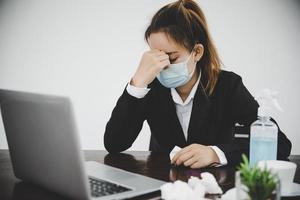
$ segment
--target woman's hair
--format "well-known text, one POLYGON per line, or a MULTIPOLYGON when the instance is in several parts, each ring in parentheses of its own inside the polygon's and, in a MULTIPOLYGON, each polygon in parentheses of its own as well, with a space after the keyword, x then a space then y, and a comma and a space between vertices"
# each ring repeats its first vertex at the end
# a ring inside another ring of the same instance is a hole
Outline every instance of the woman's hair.
POLYGON ((192 51, 194 47, 197 43, 201 43, 204 48, 204 52, 202 57, 196 66, 199 74, 201 68, 201 73, 206 76, 205 90, 206 90, 210 96, 213 92, 216 85, 221 68, 222 63, 218 55, 217 51, 215 47, 208 29, 207 23, 204 14, 198 5, 194 1, 190 0, 181 0, 171 3, 163 7, 154 15, 150 24, 146 30, 145 35, 145 39, 148 43, 148 38, 152 33, 163 32, 169 37, 173 39, 177 43, 190 51, 192 51))

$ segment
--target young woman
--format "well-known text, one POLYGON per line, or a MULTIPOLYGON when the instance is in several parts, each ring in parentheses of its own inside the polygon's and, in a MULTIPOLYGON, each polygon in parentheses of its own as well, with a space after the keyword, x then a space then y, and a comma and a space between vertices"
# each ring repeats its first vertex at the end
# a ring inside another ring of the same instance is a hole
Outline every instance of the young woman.
MULTIPOLYGON (((236 130, 235 123, 240 124, 248 137, 250 124, 257 119, 258 104, 244 85, 240 76, 232 72, 221 70, 221 62, 209 32, 204 14, 198 5, 191 0, 180 0, 162 7, 154 16, 145 33, 145 38, 151 50, 145 52, 135 73, 117 103, 107 124, 104 139, 105 148, 110 152, 120 152, 129 148, 135 140, 139 133, 145 120, 148 122, 151 132, 150 150, 169 153, 176 145, 183 148, 175 156, 171 162, 177 165, 183 165, 195 168, 217 165, 235 164, 239 162, 242 153, 248 154, 249 148, 249 139, 240 139, 235 137, 236 130)), ((291 143, 279 128, 278 139, 278 159, 285 159, 290 155, 291 143)))

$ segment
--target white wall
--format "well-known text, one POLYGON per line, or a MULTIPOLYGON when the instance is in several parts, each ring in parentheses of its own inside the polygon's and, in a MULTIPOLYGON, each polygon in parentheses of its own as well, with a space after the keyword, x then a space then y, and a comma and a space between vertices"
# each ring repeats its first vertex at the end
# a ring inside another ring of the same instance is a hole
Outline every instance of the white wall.
MULTIPOLYGON (((70 96, 74 102, 83 148, 88 149, 104 149, 102 139, 106 123, 117 100, 137 66, 142 53, 149 48, 143 40, 144 31, 155 11, 170 1, 136 0, 119 1, 115 0, 106 1, 102 0, 26 0, 1 0, 0 5, 0 88, 38 92, 70 96)), ((206 14, 211 32, 215 41, 224 64, 229 68, 242 76, 245 84, 254 95, 259 90, 266 87, 280 91, 279 101, 286 112, 282 113, 274 112, 274 116, 286 134, 293 142, 292 154, 300 154, 300 146, 295 145, 300 142, 298 115, 300 115, 300 98, 298 84, 299 68, 300 36, 300 3, 295 0, 282 1, 278 0, 272 1, 207 0, 198 1, 206 14)), ((146 124, 143 130, 131 149, 138 150, 147 150, 150 136, 149 129, 146 124)), ((5 136, 2 123, 0 123, 0 148, 7 148, 5 136)))

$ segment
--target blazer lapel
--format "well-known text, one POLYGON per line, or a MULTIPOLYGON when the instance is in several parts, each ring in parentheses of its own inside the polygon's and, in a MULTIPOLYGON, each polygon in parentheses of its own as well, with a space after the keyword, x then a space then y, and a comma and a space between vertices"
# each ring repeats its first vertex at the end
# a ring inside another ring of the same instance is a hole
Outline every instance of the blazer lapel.
POLYGON ((165 113, 167 122, 166 123, 167 126, 170 126, 170 132, 169 139, 173 141, 175 145, 182 147, 185 147, 187 143, 186 139, 185 139, 183 131, 178 118, 177 116, 175 104, 172 98, 170 89, 161 87, 162 91, 158 93, 161 94, 161 98, 160 96, 162 107, 162 112, 165 113))
POLYGON ((211 103, 209 98, 205 92, 203 87, 200 82, 206 82, 201 78, 197 90, 194 97, 192 111, 190 120, 189 124, 188 133, 187 144, 197 143, 201 142, 201 138, 203 139, 207 133, 205 133, 205 119, 207 118, 209 110, 211 103))

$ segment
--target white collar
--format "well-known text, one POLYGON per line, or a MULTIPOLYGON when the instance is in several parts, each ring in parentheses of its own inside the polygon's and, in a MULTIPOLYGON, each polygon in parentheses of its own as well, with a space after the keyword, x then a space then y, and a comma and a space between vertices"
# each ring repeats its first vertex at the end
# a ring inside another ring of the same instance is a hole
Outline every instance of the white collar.
POLYGON ((201 72, 200 70, 199 76, 197 81, 194 85, 187 98, 184 102, 182 100, 180 96, 176 90, 175 88, 171 88, 171 92, 172 98, 175 103, 180 105, 183 106, 187 105, 191 100, 193 100, 194 97, 200 81, 201 76, 201 72))

